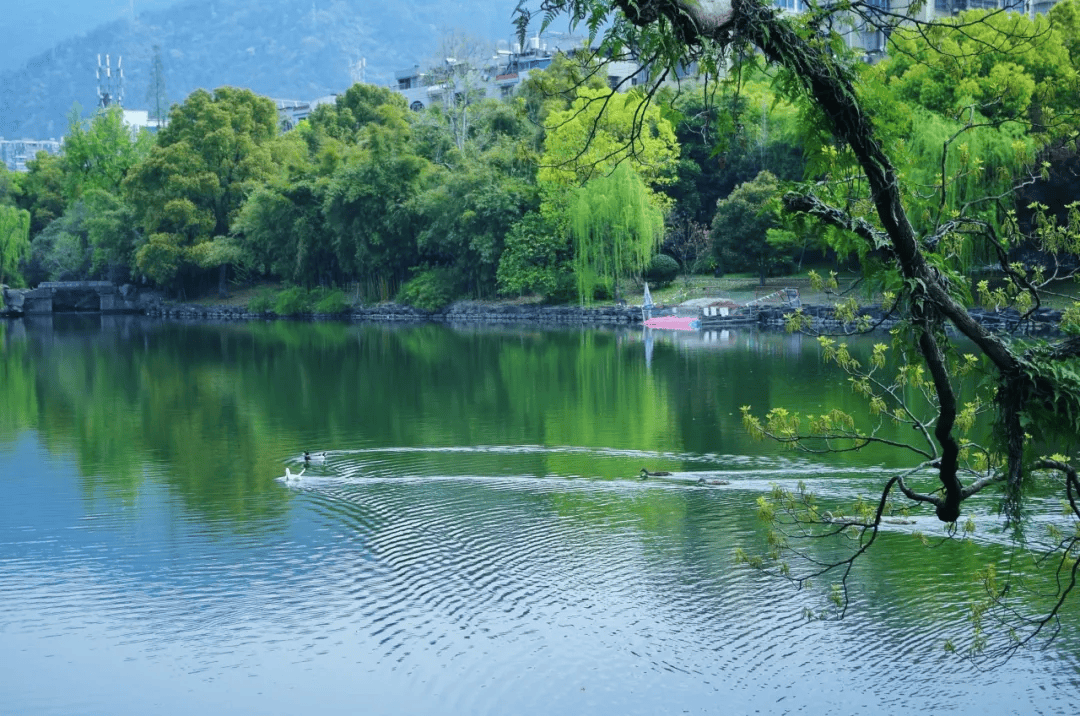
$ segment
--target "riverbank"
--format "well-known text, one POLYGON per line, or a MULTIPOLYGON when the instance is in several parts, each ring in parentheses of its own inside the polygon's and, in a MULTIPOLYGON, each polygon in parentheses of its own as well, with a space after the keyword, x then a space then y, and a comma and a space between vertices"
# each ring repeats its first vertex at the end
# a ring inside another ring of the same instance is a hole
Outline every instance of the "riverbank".
MULTIPOLYGON (((307 320, 339 320, 357 322, 523 323, 576 325, 641 325, 643 314, 640 306, 554 306, 471 301, 459 301, 437 311, 426 311, 397 303, 387 303, 355 308, 343 313, 333 314, 310 313, 282 318, 272 313, 254 313, 244 306, 155 303, 145 308, 146 315, 177 319, 234 321, 239 320, 272 320, 280 318, 307 320)), ((677 306, 656 306, 651 315, 698 315, 702 331, 738 327, 785 328, 788 317, 795 309, 783 306, 765 306, 724 316, 703 316, 696 301, 677 306)), ((969 311, 971 316, 990 331, 1011 333, 1048 334, 1056 331, 1062 316, 1062 310, 1041 308, 1022 323, 1020 314, 1014 309, 998 311, 976 308, 969 311)), ((800 308, 810 320, 810 328, 820 331, 841 331, 852 327, 836 318, 834 307, 827 305, 805 305, 800 308)), ((895 316, 882 310, 880 306, 867 306, 859 310, 859 316, 867 316, 874 329, 887 330, 898 324, 895 316)))
MULTIPOLYGON (((127 286, 103 292, 102 286, 83 287, 95 292, 102 312, 124 312, 180 320, 244 321, 285 319, 399 323, 417 322, 470 323, 531 323, 545 325, 636 325, 643 321, 642 307, 635 305, 578 306, 512 302, 457 301, 440 310, 430 311, 391 302, 364 306, 354 306, 338 313, 303 313, 286 316, 252 310, 251 305, 166 302, 160 293, 149 291, 136 292, 127 286)), ((723 315, 704 315, 703 308, 720 300, 729 307, 736 304, 729 299, 711 298, 690 298, 677 305, 658 305, 651 311, 651 316, 674 315, 699 317, 701 330, 756 326, 771 329, 784 329, 794 306, 764 302, 723 315)), ((991 331, 1010 333, 1049 334, 1057 331, 1063 311, 1043 307, 1021 322, 1021 314, 1011 309, 999 311, 976 308, 969 311, 972 317, 991 331)), ((27 296, 33 292, 5 290, 5 309, 0 316, 16 318, 37 313, 49 313, 65 292, 73 293, 71 286, 65 285, 50 298, 49 311, 33 311, 27 296)), ((801 310, 809 319, 812 330, 841 333, 852 326, 837 319, 832 305, 802 303, 801 310)), ((866 316, 874 328, 886 330, 898 324, 896 318, 874 304, 860 308, 860 316, 866 316)), ((69 303, 79 309, 79 303, 68 298, 54 309, 62 312, 69 303)))
POLYGON ((640 323, 642 319, 641 308, 634 306, 610 306, 588 307, 561 305, 557 306, 470 301, 458 301, 438 311, 427 311, 394 302, 354 308, 342 313, 328 314, 310 313, 281 317, 271 312, 261 313, 253 312, 246 306, 224 305, 180 304, 160 302, 147 306, 145 310, 146 315, 181 319, 240 320, 271 320, 281 318, 317 320, 341 320, 357 322, 426 322, 430 321, 452 323, 517 323, 612 325, 640 323))

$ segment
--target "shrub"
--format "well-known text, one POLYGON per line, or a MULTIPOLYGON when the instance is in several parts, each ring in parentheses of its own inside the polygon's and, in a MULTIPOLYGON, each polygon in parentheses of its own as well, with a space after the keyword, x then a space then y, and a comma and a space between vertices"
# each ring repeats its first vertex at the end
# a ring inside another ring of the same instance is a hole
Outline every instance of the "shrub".
POLYGON ((311 305, 310 298, 307 291, 301 287, 293 287, 283 291, 279 294, 276 302, 274 306, 274 310, 278 315, 285 316, 291 316, 311 312, 311 305))
POLYGON ((247 306, 249 312, 254 313, 266 313, 272 311, 275 305, 275 301, 270 291, 264 290, 259 293, 250 299, 247 306))
POLYGON ((341 289, 324 289, 316 293, 313 299, 315 301, 314 310, 317 313, 328 314, 336 314, 343 313, 350 309, 352 305, 351 301, 341 289))
POLYGON ((680 269, 678 262, 673 258, 665 254, 657 254, 651 260, 644 273, 644 278, 658 287, 662 287, 670 284, 678 276, 680 269))
POLYGON ((452 301, 454 294, 454 277, 452 271, 445 269, 429 269, 417 273, 414 277, 404 284, 398 294, 398 301, 422 310, 431 311, 440 310, 452 301))

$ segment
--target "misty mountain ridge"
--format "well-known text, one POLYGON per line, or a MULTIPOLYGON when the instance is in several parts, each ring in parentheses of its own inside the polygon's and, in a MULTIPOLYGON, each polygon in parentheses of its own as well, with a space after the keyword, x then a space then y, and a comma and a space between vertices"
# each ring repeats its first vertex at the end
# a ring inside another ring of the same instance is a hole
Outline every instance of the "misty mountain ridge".
POLYGON ((69 39, 28 61, 21 69, 0 73, 0 137, 9 138, 55 139, 66 133, 68 113, 77 101, 86 116, 97 104, 97 58, 109 54, 113 68, 120 56, 124 73, 123 104, 128 109, 146 109, 154 45, 161 47, 169 103, 180 102, 196 88, 212 89, 224 85, 244 87, 269 97, 305 100, 343 91, 355 81, 358 60, 366 59, 365 82, 382 85, 393 84, 393 71, 426 63, 438 55, 439 44, 446 32, 461 32, 490 42, 511 37, 514 0, 440 2, 436 0, 415 0, 409 3, 373 3, 368 0, 316 0, 309 5, 282 0, 199 0, 107 23, 89 33, 69 39))

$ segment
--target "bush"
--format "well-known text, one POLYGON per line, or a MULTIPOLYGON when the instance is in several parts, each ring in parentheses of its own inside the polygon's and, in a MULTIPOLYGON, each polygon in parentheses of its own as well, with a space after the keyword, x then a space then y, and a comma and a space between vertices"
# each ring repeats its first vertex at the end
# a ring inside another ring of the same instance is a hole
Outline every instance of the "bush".
POLYGON ((650 262, 644 273, 644 278, 657 287, 661 287, 669 285, 678 276, 680 269, 678 262, 673 258, 665 254, 657 254, 650 262))
POLYGON ((301 287, 293 287, 283 291, 279 294, 276 302, 274 306, 274 312, 281 316, 292 316, 311 312, 311 302, 307 291, 301 287))
POLYGON ((250 313, 266 313, 272 311, 275 305, 275 301, 270 291, 264 290, 249 300, 247 308, 250 313))
POLYGON ((313 299, 315 301, 314 310, 316 313, 327 314, 335 314, 344 313, 352 307, 352 303, 346 295, 341 289, 323 289, 316 293, 313 299))
POLYGON ((429 269, 418 273, 403 285, 397 296, 398 301, 422 310, 431 311, 436 311, 446 306, 453 299, 455 284, 453 273, 447 269, 429 269))

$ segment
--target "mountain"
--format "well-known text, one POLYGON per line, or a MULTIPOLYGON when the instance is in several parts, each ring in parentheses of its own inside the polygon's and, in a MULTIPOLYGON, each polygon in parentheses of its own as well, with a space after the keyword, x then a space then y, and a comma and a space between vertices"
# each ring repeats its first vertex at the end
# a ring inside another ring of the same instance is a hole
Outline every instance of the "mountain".
POLYGON ((141 12, 158 9, 177 4, 180 0, 47 0, 47 2, 6 2, 3 12, 4 28, 3 41, 0 45, 0 72, 14 70, 23 65, 27 59, 51 48, 67 38, 88 32, 102 24, 141 12))
POLYGON ((68 113, 77 101, 85 114, 97 104, 96 69, 99 55, 109 54, 115 68, 117 55, 122 57, 124 73, 124 107, 145 110, 154 45, 161 46, 168 99, 177 103, 195 89, 230 85, 244 87, 273 98, 308 99, 342 91, 354 82, 350 65, 365 57, 367 83, 391 85, 395 70, 425 63, 437 55, 442 36, 454 31, 492 42, 512 36, 511 16, 517 0, 415 0, 391 3, 368 0, 315 0, 309 4, 285 0, 197 0, 109 22, 82 36, 73 37, 32 58, 19 69, 0 73, 0 136, 8 138, 58 138, 66 131, 68 113))

